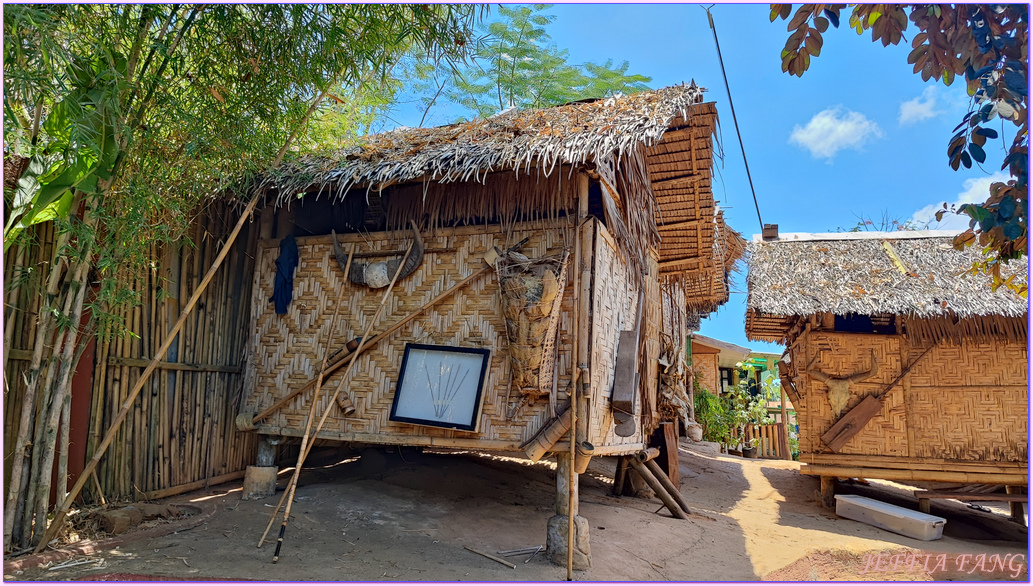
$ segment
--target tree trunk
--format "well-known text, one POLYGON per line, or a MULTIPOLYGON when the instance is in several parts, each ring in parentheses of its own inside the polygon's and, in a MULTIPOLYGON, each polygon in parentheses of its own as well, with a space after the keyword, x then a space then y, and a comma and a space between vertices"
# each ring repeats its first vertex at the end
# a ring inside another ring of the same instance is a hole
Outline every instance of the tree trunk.
MULTIPOLYGON (((32 543, 36 544, 45 532, 47 516, 50 508, 50 494, 53 476, 58 426, 66 398, 70 398, 70 381, 76 349, 84 299, 87 287, 85 282, 88 275, 90 246, 87 245, 83 259, 76 268, 76 272, 66 291, 66 311, 65 315, 69 315, 69 324, 64 336, 63 345, 54 349, 61 348, 60 372, 51 395, 51 402, 43 438, 41 463, 36 480, 35 519, 32 543), (67 302, 73 300, 74 293, 74 306, 67 302)), ((56 362, 51 371, 57 366, 56 362)))
POLYGON ((47 341, 52 334, 53 322, 52 306, 58 289, 61 272, 59 266, 60 252, 68 241, 68 234, 60 234, 55 244, 53 260, 43 306, 40 311, 36 334, 19 423, 17 438, 14 445, 10 487, 4 511, 10 516, 5 516, 5 543, 9 545, 16 541, 21 542, 13 534, 16 525, 16 520, 25 514, 23 501, 29 470, 26 464, 32 454, 29 439, 33 435, 35 418, 33 414, 36 407, 36 397, 44 351, 47 341))

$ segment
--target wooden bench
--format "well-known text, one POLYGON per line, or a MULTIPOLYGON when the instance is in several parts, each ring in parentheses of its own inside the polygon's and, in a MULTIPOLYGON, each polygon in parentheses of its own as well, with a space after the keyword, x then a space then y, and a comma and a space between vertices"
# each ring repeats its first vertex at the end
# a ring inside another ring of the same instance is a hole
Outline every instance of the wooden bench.
MULTIPOLYGON (((914 490, 914 496, 918 498, 920 512, 930 513, 930 500, 935 499, 955 499, 961 501, 986 501, 1016 503, 1028 503, 1028 494, 1020 494, 984 493, 959 491, 934 491, 914 490)), ((1026 524, 1021 507, 1017 507, 1019 512, 1016 517, 1016 507, 1012 507, 1011 511, 1013 519, 1021 523, 1026 524)))

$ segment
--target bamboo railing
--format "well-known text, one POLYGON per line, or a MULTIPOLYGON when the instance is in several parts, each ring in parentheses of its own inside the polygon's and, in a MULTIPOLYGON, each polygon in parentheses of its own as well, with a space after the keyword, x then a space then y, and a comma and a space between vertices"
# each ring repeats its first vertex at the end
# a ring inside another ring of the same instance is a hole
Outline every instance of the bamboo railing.
POLYGON ((784 423, 774 423, 765 425, 748 425, 745 430, 746 440, 757 439, 758 457, 763 458, 791 460, 792 458, 787 443, 784 423))

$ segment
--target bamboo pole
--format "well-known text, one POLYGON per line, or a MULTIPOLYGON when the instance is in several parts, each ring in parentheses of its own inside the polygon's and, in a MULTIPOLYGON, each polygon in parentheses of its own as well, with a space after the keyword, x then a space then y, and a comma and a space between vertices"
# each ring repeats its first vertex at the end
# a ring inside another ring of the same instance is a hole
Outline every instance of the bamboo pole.
POLYGON ((666 490, 672 498, 685 513, 691 512, 686 501, 680 491, 658 465, 654 459, 649 459, 644 462, 646 467, 666 490))
POLYGON ((150 365, 143 371, 120 410, 97 450, 87 464, 69 493, 56 513, 53 521, 34 551, 38 553, 44 549, 48 541, 56 535, 64 523, 66 514, 88 478, 97 465, 111 443, 147 379, 154 371, 158 362, 163 358, 176 334, 180 331, 190 313, 223 261, 245 222, 261 198, 259 194, 246 207, 221 250, 199 286, 189 300, 179 319, 154 356, 150 365))
POLYGON ((68 241, 69 233, 60 234, 54 245, 47 285, 45 299, 46 305, 38 314, 40 323, 35 324, 36 330, 32 356, 27 374, 27 381, 18 428, 18 434, 14 444, 11 480, 4 510, 6 514, 4 527, 5 543, 12 543, 12 539, 16 515, 14 511, 23 511, 25 507, 23 495, 31 492, 25 490, 27 482, 26 459, 31 466, 31 457, 29 437, 33 436, 33 413, 36 409, 38 382, 46 340, 52 334, 53 324, 52 314, 49 310, 53 297, 57 292, 61 271, 59 267, 61 260, 60 251, 68 241))
POLYGON ((670 511, 674 517, 681 519, 688 519, 686 514, 672 496, 661 483, 644 464, 633 457, 628 457, 627 460, 632 466, 646 482, 670 511))
POLYGON ((792 460, 792 458, 789 441, 789 423, 787 415, 786 396, 786 390, 780 386, 780 411, 783 427, 780 436, 780 447, 785 449, 781 455, 782 459, 792 460))
MULTIPOLYGON (((298 480, 306 457, 311 448, 307 443, 317 402, 318 394, 313 397, 312 405, 305 433, 302 438, 298 461, 294 474, 288 487, 288 497, 273 559, 273 563, 277 563, 294 498, 298 480)), ((404 261, 398 267, 365 331, 359 344, 360 349, 364 344, 381 313, 405 265, 404 261)), ((359 353, 353 351, 351 361, 324 413, 313 435, 318 434, 326 420, 356 363, 359 353)), ((406 252, 406 258, 415 244, 414 239, 406 252)))
MULTIPOLYGON (((321 370, 317 378, 316 391, 312 402, 311 411, 314 412, 318 401, 318 395, 322 384, 323 374, 330 352, 339 309, 345 288, 343 281, 335 305, 335 310, 325 349, 321 370)), ((270 517, 270 521, 258 544, 260 548, 267 534, 290 491, 285 490, 276 508, 270 517)), ((299 463, 295 469, 295 474, 300 474, 300 465, 307 456, 311 446, 306 445, 303 437, 302 448, 299 452, 299 463)), ((353 242, 344 273, 347 278, 355 250, 355 245, 353 242)), ((305 434, 309 431, 312 419, 311 412, 305 434)), ((328 405, 327 411, 333 408, 333 400, 328 405)), ((288 486, 289 490, 294 479, 293 474, 288 486)))
POLYGON ((573 581, 573 563, 574 529, 575 483, 577 479, 577 474, 575 470, 575 450, 578 424, 577 401, 578 394, 576 390, 577 386, 572 385, 573 396, 569 410, 571 424, 569 436, 568 490, 568 507, 567 511, 568 521, 567 548, 567 581, 573 581))
MULTIPOLYGON (((57 440, 61 413, 63 409, 65 396, 70 394, 70 380, 78 333, 78 328, 87 287, 85 279, 89 261, 84 260, 77 265, 70 285, 66 290, 66 300, 64 314, 70 316, 71 325, 65 332, 60 346, 55 346, 55 351, 61 349, 61 362, 51 395, 51 402, 44 430, 43 443, 34 448, 43 450, 40 466, 37 473, 36 492, 36 511, 33 535, 43 535, 50 503, 50 489, 52 485, 54 464, 56 453, 55 445, 57 440), (76 291, 72 287, 76 284, 80 285, 76 291)), ((90 257, 90 248, 88 245, 85 252, 86 259, 90 257)), ((50 372, 57 370, 57 363, 52 363, 50 372)), ((45 540, 40 543, 45 546, 45 540)), ((58 498, 65 496, 59 494, 58 498)))

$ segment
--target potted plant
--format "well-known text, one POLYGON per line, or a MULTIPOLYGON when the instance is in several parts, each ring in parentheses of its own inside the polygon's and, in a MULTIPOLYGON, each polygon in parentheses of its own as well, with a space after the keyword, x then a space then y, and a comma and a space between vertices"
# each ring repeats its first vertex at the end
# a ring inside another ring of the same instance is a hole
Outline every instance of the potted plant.
POLYGON ((757 458, 758 454, 758 438, 751 438, 745 442, 744 446, 742 451, 743 457, 750 458, 757 458))
POLYGON ((726 408, 729 432, 727 438, 729 445, 729 453, 737 452, 740 456, 745 438, 745 430, 750 421, 750 397, 747 382, 744 380, 730 388, 723 398, 726 408))

